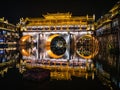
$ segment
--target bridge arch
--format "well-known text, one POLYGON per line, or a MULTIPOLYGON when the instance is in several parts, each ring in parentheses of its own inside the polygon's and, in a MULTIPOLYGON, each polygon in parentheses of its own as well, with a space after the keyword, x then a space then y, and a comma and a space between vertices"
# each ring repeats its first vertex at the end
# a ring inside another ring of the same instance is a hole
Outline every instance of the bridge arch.
POLYGON ((28 40, 33 36, 30 35, 25 35, 21 37, 19 43, 21 45, 25 45, 28 40))
POLYGON ((49 36, 46 42, 46 50, 49 56, 53 58, 61 58, 65 53, 66 49, 65 44, 66 46, 66 42, 64 38, 59 34, 54 34, 50 36, 49 36))
POLYGON ((99 48, 98 41, 94 36, 90 35, 84 35, 79 38, 78 39, 76 45, 76 51, 79 56, 83 58, 88 59, 93 58, 98 52, 99 48))

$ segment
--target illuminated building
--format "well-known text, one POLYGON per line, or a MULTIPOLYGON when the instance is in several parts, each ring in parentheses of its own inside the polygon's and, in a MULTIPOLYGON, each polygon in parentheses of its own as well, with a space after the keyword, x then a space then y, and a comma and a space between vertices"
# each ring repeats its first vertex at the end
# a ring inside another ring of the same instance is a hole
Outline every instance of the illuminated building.
POLYGON ((94 34, 95 27, 94 26, 95 19, 95 15, 91 16, 85 15, 87 16, 72 16, 72 14, 70 13, 47 13, 47 15, 43 15, 43 18, 24 18, 26 19, 21 18, 20 20, 19 27, 20 27, 23 34, 23 37, 21 37, 20 44, 22 47, 21 51, 23 55, 24 59, 31 59, 31 58, 35 60, 57 60, 64 61, 75 60, 79 61, 80 58, 84 58, 89 59, 93 57, 97 54, 98 50, 98 43, 93 34, 94 34), (22 46, 25 46, 23 45, 31 46, 31 49, 22 46))
POLYGON ((98 21, 97 19, 96 26, 96 35, 97 37, 102 51, 100 52, 106 52, 110 50, 111 51, 116 53, 117 54, 119 49, 120 52, 120 46, 119 48, 120 44, 120 39, 119 41, 120 37, 120 1, 116 3, 113 7, 113 8, 108 11, 109 12, 102 16, 101 17, 98 21))
POLYGON ((13 48, 12 47, 8 48, 0 48, 0 69, 1 67, 0 72, 0 74, 3 78, 5 73, 6 74, 9 68, 10 68, 16 64, 19 63, 19 57, 20 57, 18 52, 16 52, 16 48, 14 46, 13 48))
POLYGON ((1 18, 0 19, 0 47, 3 48, 7 48, 9 46, 16 46, 17 43, 20 37, 19 36, 18 31, 17 33, 18 28, 14 25, 10 23, 6 20, 3 18, 5 17, 1 18))
POLYGON ((119 89, 120 87, 120 79, 119 75, 120 71, 120 63, 119 65, 120 59, 120 52, 119 54, 120 50, 120 1, 118 1, 105 15, 101 16, 101 17, 96 23, 96 36, 99 42, 99 46, 102 48, 99 50, 99 54, 97 54, 98 58, 97 59, 97 64, 96 66, 97 72, 101 81, 102 81, 107 85, 110 87, 112 86, 109 84, 114 83, 119 89))
POLYGON ((13 50, 15 50, 18 48, 16 47, 18 43, 18 41, 20 37, 19 38, 18 28, 14 25, 10 23, 3 17, 4 18, 0 18, 0 68, 1 66, 0 74, 1 76, 5 76, 3 75, 8 71, 8 67, 9 69, 13 64, 14 63, 15 65, 16 61, 20 58, 18 58, 19 56, 20 55, 13 50))
POLYGON ((17 57, 19 57, 18 53, 14 52, 16 51, 13 51, 17 49, 16 45, 17 46, 19 38, 21 37, 19 37, 18 28, 16 26, 10 23, 6 20, 3 18, 5 17, 1 18, 0 19, 0 67, 4 68, 0 70, 0 75, 4 76, 4 73, 6 73, 8 69, 8 66, 9 68, 12 64, 13 66, 13 63, 17 63, 16 62, 19 58, 17 57))

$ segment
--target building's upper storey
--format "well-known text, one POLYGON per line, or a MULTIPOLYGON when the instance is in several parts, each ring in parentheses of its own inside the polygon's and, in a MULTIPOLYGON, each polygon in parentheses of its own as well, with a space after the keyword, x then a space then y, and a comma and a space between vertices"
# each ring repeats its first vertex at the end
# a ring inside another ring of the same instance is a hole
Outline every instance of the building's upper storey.
POLYGON ((23 28, 23 29, 20 30, 28 30, 26 31, 33 30, 75 30, 73 29, 78 30, 94 30, 95 15, 89 16, 88 15, 84 16, 72 16, 72 14, 70 13, 47 13, 47 15, 43 15, 43 18, 29 18, 21 19, 20 25, 21 24, 23 28))
POLYGON ((101 16, 101 18, 98 19, 96 23, 96 29, 98 29, 102 27, 103 29, 111 28, 111 23, 113 23, 113 26, 114 26, 114 23, 118 22, 118 17, 120 15, 120 1, 117 2, 112 8, 113 8, 108 11, 108 13, 105 14, 105 15, 101 16), (115 19, 116 18, 116 19, 115 19), (115 20, 114 19, 115 19, 115 20))
POLYGON ((5 20, 4 17, 2 18, 0 18, 0 30, 4 30, 13 31, 13 32, 17 31, 17 27, 14 25, 8 22, 8 20, 5 20))
POLYGON ((113 18, 117 15, 120 14, 120 1, 118 1, 113 7, 111 10, 108 11, 111 13, 111 18, 113 18))

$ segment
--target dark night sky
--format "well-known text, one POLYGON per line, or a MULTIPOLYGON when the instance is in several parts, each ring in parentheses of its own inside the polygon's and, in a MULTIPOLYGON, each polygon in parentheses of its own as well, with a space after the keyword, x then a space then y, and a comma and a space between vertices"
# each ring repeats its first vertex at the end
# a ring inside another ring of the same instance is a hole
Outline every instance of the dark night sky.
POLYGON ((52 13, 61 12, 61 13, 68 12, 72 13, 73 16, 78 15, 76 16, 85 15, 91 15, 95 14, 96 15, 96 19, 97 19, 102 15, 103 15, 110 10, 117 1, 120 1, 118 0, 22 0, 24 1, 20 0, 0 0, 0 17, 5 17, 5 19, 7 19, 10 23, 14 23, 14 24, 18 22, 19 22, 19 18, 24 17, 22 18, 29 17, 40 17, 44 14, 48 13, 52 13))

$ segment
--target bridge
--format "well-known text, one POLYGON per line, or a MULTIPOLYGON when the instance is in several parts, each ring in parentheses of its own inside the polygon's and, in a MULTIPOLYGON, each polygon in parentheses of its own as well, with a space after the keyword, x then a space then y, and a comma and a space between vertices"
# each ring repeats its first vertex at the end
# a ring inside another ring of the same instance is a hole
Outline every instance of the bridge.
POLYGON ((43 17, 41 18, 24 18, 26 19, 21 18, 20 21, 19 25, 21 28, 21 29, 23 36, 22 36, 20 41, 21 49, 21 53, 23 54, 23 58, 25 59, 42 60, 55 60, 55 59, 64 61, 65 59, 66 61, 73 60, 77 60, 77 62, 80 58, 84 58, 89 59, 93 57, 97 54, 99 48, 98 47, 98 42, 96 38, 94 36, 95 22, 94 24, 95 19, 95 15, 91 16, 85 15, 87 16, 72 16, 72 14, 70 13, 51 13, 53 14, 48 13, 47 15, 43 15, 43 17))

